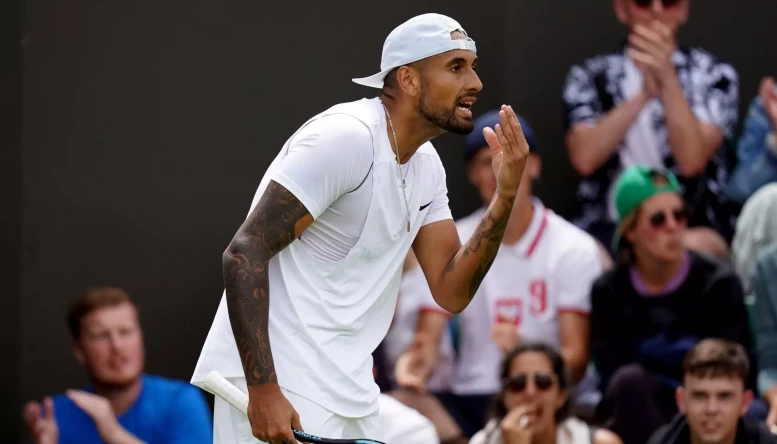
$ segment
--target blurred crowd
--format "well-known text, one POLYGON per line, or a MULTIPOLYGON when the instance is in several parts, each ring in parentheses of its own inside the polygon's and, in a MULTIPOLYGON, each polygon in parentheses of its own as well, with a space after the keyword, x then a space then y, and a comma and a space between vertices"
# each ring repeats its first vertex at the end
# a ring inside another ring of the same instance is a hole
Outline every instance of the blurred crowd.
MULTIPOLYGON (((533 182, 541 178, 544 147, 524 118, 519 119, 532 152, 499 253, 468 308, 460 313, 450 313, 438 306, 412 253, 407 256, 395 315, 390 331, 374 355, 376 379, 381 388, 381 410, 388 443, 554 444, 736 443, 776 442, 777 414, 777 84, 765 77, 745 116, 739 116, 739 80, 736 68, 702 48, 676 43, 676 35, 689 16, 689 0, 613 0, 615 15, 628 29, 628 36, 608 54, 595 55, 570 68, 561 92, 567 124, 565 138, 570 162, 581 178, 576 194, 577 212, 565 220, 533 194, 533 182)), ((57 443, 212 442, 211 413, 201 392, 187 383, 144 373, 142 334, 134 303, 122 289, 95 288, 76 301, 68 318, 76 356, 93 385, 25 405, 23 415, 35 444, 57 443)), ((470 237, 497 188, 489 150, 481 130, 499 123, 496 109, 478 114, 475 130, 462 142, 468 177, 448 177, 448 181, 467 180, 478 192, 484 206, 455 222, 463 242, 470 237)))

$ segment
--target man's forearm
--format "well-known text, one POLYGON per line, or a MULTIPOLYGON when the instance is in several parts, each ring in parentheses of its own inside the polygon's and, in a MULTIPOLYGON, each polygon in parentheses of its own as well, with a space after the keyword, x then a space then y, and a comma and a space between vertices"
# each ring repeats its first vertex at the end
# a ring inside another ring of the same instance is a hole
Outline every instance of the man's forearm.
POLYGON ((694 177, 704 169, 709 159, 709 152, 700 124, 685 97, 678 79, 674 78, 664 85, 661 95, 666 114, 667 129, 669 145, 681 174, 687 177, 694 177))
POLYGON ((226 298, 230 322, 242 363, 246 379, 248 385, 268 383, 277 383, 277 379, 268 335, 269 307, 269 289, 268 266, 269 260, 262 258, 250 260, 248 254, 242 253, 240 247, 232 247, 225 253, 223 266, 226 288, 226 298))
POLYGON ((591 128, 582 128, 571 136, 568 142, 571 160, 578 172, 584 175, 590 175, 603 165, 617 150, 630 128, 649 98, 643 91, 639 94, 618 105, 591 128))
POLYGON ((514 198, 501 196, 497 193, 487 209, 477 228, 468 241, 464 243, 448 264, 442 279, 442 291, 446 298, 446 310, 457 313, 465 308, 474 295, 492 264, 500 246, 514 202, 514 198))
POLYGON ((306 209, 288 190, 274 182, 270 182, 266 191, 223 255, 223 271, 229 317, 248 386, 277 382, 268 329, 269 315, 269 260, 290 244, 313 220, 306 209))

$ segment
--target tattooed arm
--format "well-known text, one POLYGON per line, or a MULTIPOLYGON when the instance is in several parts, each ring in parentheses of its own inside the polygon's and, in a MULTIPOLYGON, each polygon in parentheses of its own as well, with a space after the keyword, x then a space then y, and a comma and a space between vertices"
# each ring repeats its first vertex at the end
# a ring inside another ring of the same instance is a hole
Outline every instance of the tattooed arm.
POLYGON ((454 222, 450 219, 433 223, 422 227, 414 242, 413 247, 426 276, 433 296, 439 306, 452 313, 459 313, 468 305, 491 266, 501 243, 515 198, 503 197, 497 194, 492 201, 472 236, 462 245, 454 222))
POLYGON ((290 427, 300 429, 299 418, 278 387, 268 333, 269 293, 268 264, 271 258, 285 248, 312 223, 313 217, 294 195, 272 180, 258 203, 238 231, 223 255, 223 269, 229 318, 243 366, 249 393, 249 417, 255 437, 272 442, 283 438, 294 442, 290 427))
POLYGON ((468 240, 462 245, 454 223, 450 219, 431 223, 422 227, 413 243, 413 249, 423 270, 435 301, 444 309, 452 313, 459 313, 468 305, 491 266, 499 249, 522 177, 529 150, 516 116, 511 107, 502 107, 499 125, 494 129, 486 128, 483 133, 492 153, 492 164, 497 182, 497 190, 477 228, 468 240))
POLYGON ((277 382, 267 331, 269 300, 268 264, 270 259, 296 239, 313 221, 312 216, 296 197, 281 185, 271 181, 261 199, 234 237, 223 256, 223 267, 227 304, 231 325, 242 361, 248 385, 277 382))

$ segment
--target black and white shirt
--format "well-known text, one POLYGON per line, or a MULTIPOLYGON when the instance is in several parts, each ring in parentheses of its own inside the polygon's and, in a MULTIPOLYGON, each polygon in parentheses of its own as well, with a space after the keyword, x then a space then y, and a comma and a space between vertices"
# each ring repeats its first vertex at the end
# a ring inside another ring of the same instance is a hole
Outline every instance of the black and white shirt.
MULTIPOLYGON (((613 226, 615 218, 612 197, 612 186, 623 169, 634 164, 644 164, 669 168, 677 175, 686 191, 686 199, 695 212, 690 224, 710 226, 729 240, 733 234, 736 212, 723 195, 723 189, 728 180, 728 170, 725 147, 721 148, 711 159, 706 170, 698 177, 692 179, 681 177, 669 148, 664 109, 659 99, 654 99, 646 105, 613 156, 592 175, 582 178, 577 190, 578 212, 573 218, 578 226, 588 231, 597 231, 596 226, 613 226)), ((627 55, 624 44, 617 52, 596 56, 571 67, 566 78, 563 93, 566 115, 567 130, 580 123, 593 123, 604 117, 609 111, 636 93, 641 84, 641 76, 627 55)), ((711 123, 720 129, 726 139, 731 140, 738 118, 739 92, 738 74, 733 66, 718 59, 707 51, 697 48, 680 46, 673 54, 673 62, 687 101, 698 120, 711 123)), ((610 239, 599 239, 608 244, 610 239)))

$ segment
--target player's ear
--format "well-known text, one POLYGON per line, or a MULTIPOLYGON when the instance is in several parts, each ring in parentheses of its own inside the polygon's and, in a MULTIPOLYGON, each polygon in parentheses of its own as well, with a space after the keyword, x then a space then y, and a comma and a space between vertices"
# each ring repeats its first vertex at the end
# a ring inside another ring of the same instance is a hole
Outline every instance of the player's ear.
POLYGON ((397 82, 401 90, 410 97, 415 97, 420 94, 421 86, 421 76, 419 71, 417 68, 409 66, 403 66, 397 69, 397 82))

